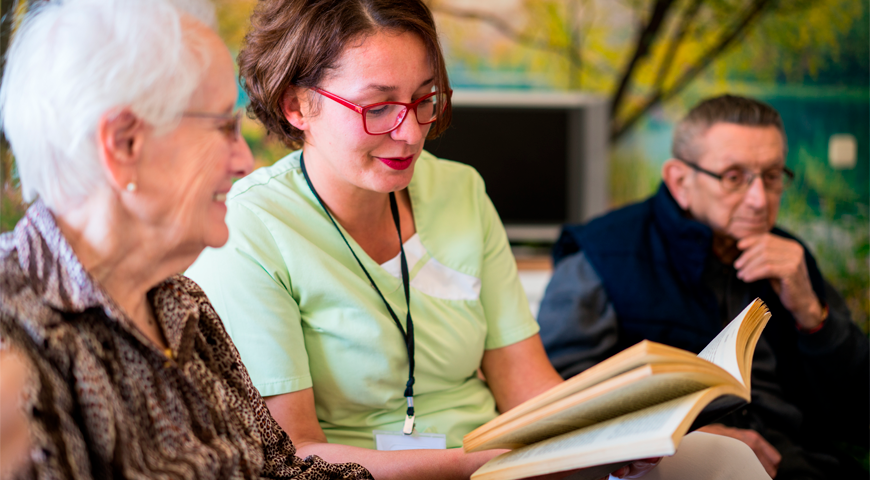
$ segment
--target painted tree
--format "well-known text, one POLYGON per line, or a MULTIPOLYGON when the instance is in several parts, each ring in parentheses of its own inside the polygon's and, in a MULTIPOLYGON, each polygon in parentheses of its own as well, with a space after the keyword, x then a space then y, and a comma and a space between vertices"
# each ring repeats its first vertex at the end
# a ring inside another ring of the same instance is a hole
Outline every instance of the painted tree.
MULTIPOLYGON (((627 0, 620 2, 601 0, 522 0, 507 15, 492 8, 466 7, 457 0, 430 0, 430 6, 442 22, 476 22, 495 30, 508 42, 549 58, 550 72, 555 75, 554 86, 572 89, 584 89, 606 93, 610 99, 612 116, 611 141, 618 141, 654 107, 676 96, 726 52, 733 49, 757 49, 774 56, 764 45, 779 46, 783 52, 801 51, 804 65, 784 65, 794 76, 817 69, 822 57, 809 49, 821 44, 834 46, 838 43, 830 40, 851 28, 853 19, 860 16, 862 2, 854 0, 834 0, 823 5, 820 0, 627 0), (762 34, 749 43, 739 41, 755 29, 762 34), (821 27, 813 31, 809 25, 821 27), (782 28, 785 23, 793 28, 782 28)), ((529 55, 521 52, 499 58, 510 68, 516 65, 518 56, 529 55)), ((779 68, 781 62, 767 61, 766 68, 779 68)), ((463 54, 461 44, 452 43, 460 59, 463 54)), ((535 71, 536 60, 527 61, 531 73, 535 71)))

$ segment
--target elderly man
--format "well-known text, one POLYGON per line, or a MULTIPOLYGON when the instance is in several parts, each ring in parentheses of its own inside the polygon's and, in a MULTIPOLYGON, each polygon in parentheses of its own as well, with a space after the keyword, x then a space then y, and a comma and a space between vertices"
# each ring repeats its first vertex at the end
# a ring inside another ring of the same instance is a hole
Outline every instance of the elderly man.
POLYGON ((794 174, 785 167, 785 134, 779 113, 766 104, 751 99, 726 95, 701 102, 675 127, 672 158, 662 166, 663 183, 656 195, 643 202, 620 209, 582 226, 566 226, 554 250, 555 270, 538 314, 542 337, 551 361, 566 378, 645 338, 698 352, 756 296, 765 301, 773 315, 756 349, 752 376, 753 402, 705 430, 745 440, 771 475, 777 478, 827 478, 838 473, 847 474, 857 465, 834 445, 855 444, 866 455, 868 432, 868 340, 853 323, 843 301, 822 276, 811 254, 799 240, 775 226, 781 195, 794 174))

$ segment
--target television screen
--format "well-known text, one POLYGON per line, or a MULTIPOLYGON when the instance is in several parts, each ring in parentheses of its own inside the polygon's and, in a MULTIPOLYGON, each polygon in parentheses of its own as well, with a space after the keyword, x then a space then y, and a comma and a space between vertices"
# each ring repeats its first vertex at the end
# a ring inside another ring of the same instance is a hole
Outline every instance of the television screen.
POLYGON ((504 223, 515 224, 544 224, 561 223, 567 220, 567 197, 568 181, 566 177, 568 154, 568 111, 559 109, 528 108, 518 109, 456 106, 451 125, 439 138, 427 141, 425 148, 436 156, 468 164, 476 168, 485 181, 487 191, 504 223))
POLYGON ((606 163, 608 118, 606 102, 601 98, 573 92, 495 91, 456 90, 453 96, 453 118, 450 127, 438 138, 426 142, 425 149, 439 157, 468 164, 476 168, 485 181, 487 190, 512 240, 554 241, 562 224, 586 221, 607 208, 607 167, 606 163))

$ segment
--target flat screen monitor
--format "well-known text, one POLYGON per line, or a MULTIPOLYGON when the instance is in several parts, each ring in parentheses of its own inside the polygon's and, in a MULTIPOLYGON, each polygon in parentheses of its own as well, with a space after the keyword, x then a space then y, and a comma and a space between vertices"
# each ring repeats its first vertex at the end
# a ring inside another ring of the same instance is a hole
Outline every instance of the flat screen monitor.
POLYGON ((487 192, 507 229, 510 240, 553 241, 563 223, 584 221, 605 210, 607 202, 607 103, 599 97, 575 93, 456 90, 453 96, 453 119, 451 125, 439 138, 427 141, 425 148, 436 156, 468 164, 476 168, 486 183, 487 192))

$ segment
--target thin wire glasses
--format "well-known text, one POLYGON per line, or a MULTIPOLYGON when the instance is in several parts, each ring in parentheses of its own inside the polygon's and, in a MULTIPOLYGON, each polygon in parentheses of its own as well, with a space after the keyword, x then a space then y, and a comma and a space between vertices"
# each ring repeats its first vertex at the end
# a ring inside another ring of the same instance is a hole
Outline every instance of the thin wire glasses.
POLYGON ((226 121, 218 128, 231 141, 236 141, 241 139, 241 124, 243 112, 241 108, 232 113, 226 114, 199 112, 184 112, 181 116, 186 117, 216 119, 226 121))
POLYGON ((794 172, 786 167, 772 169, 758 173, 739 167, 733 167, 719 174, 705 169, 694 163, 680 159, 679 160, 693 169, 717 179, 725 190, 729 192, 738 192, 745 191, 752 183, 756 178, 761 177, 765 190, 776 193, 780 193, 791 184, 794 178, 794 172))
POLYGON ((398 128, 407 116, 408 110, 414 110, 417 121, 420 125, 432 124, 444 110, 452 94, 452 90, 448 90, 445 101, 438 103, 442 97, 437 90, 427 94, 411 103, 393 102, 383 102, 367 105, 358 105, 339 96, 313 86, 314 91, 340 104, 361 114, 365 132, 370 135, 381 135, 389 133, 398 128))

